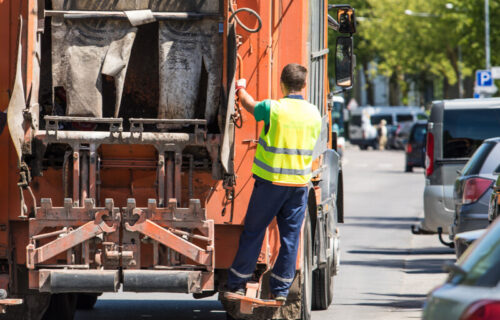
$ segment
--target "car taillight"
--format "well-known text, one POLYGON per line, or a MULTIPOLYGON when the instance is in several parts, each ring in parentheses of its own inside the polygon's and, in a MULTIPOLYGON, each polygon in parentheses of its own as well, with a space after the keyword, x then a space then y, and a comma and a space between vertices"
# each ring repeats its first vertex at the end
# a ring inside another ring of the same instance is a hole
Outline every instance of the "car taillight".
POLYGON ((500 301, 490 300, 481 300, 476 302, 469 306, 460 318, 460 320, 500 320, 500 301))
POLYGON ((470 178, 465 181, 462 198, 462 203, 469 204, 477 201, 486 191, 490 187, 493 182, 493 180, 481 178, 470 178))
POLYGON ((412 145, 408 143, 406 146, 406 151, 407 153, 411 153, 412 151, 412 145))
POLYGON ((434 137, 432 133, 428 132, 427 134, 426 149, 425 168, 426 166, 426 176, 428 176, 432 175, 434 168, 434 137))

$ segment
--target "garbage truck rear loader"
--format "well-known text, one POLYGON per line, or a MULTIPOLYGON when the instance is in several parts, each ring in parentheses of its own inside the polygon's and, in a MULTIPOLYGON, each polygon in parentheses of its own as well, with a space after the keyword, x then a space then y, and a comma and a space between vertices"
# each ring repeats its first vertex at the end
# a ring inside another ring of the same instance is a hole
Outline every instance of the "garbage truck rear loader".
MULTIPOLYGON (((314 177, 310 184, 308 211, 302 234, 296 275, 289 298, 283 306, 269 302, 268 276, 279 249, 279 236, 275 222, 268 228, 254 276, 245 299, 235 301, 219 296, 230 318, 310 319, 311 308, 324 310, 332 302, 334 274, 338 271, 338 224, 343 218, 342 173, 331 130, 331 109, 327 104, 327 29, 329 24, 340 32, 345 22, 350 33, 349 24, 354 24, 354 10, 348 6, 338 7, 337 21, 329 16, 327 1, 255 1, 251 0, 161 1, 22 0, 0 3, 0 83, 0 108, 7 113, 7 127, 0 136, 0 296, 0 306, 11 319, 73 319, 76 307, 91 308, 101 292, 188 292, 198 298, 216 294, 224 287, 227 271, 235 254, 253 184, 250 170, 261 128, 250 114, 239 108, 234 92, 235 79, 248 78, 248 90, 258 99, 279 98, 279 73, 287 63, 296 62, 309 68, 307 99, 319 107, 323 118, 321 137, 315 149, 314 177)), ((335 56, 352 58, 352 38, 348 35, 335 56)), ((352 59, 344 76, 337 79, 340 86, 349 88, 352 77, 352 59)))

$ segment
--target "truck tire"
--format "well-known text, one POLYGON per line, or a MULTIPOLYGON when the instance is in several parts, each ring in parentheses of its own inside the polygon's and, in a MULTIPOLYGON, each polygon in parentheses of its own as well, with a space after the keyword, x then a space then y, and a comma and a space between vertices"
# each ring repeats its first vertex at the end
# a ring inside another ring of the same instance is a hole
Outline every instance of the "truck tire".
POLYGON ((327 256, 327 260, 326 265, 322 268, 318 268, 313 271, 313 300, 312 306, 313 310, 327 310, 332 301, 333 296, 334 256, 336 254, 335 250, 334 239, 327 236, 328 232, 325 229, 324 238, 319 240, 326 244, 329 243, 330 249, 326 251, 327 256))
POLYGON ((326 267, 320 269, 314 270, 313 275, 313 286, 314 290, 313 295, 313 310, 327 310, 331 303, 333 299, 333 291, 334 281, 331 268, 331 259, 330 257, 326 267))
POLYGON ((226 313, 226 320, 238 320, 238 319, 233 317, 228 313, 226 313))
POLYGON ((302 240, 303 247, 304 253, 304 257, 302 266, 302 270, 301 297, 301 316, 300 320, 311 320, 312 298, 312 252, 311 227, 310 218, 308 213, 306 210, 306 215, 304 223, 304 230, 302 240))
POLYGON ((52 294, 50 300, 50 304, 43 317, 42 320, 73 320, 75 315, 77 300, 77 294, 71 293, 64 293, 62 294, 52 294))
POLYGON ((97 301, 99 294, 83 293, 79 293, 78 295, 77 293, 77 298, 76 309, 81 310, 89 310, 93 309, 97 301))

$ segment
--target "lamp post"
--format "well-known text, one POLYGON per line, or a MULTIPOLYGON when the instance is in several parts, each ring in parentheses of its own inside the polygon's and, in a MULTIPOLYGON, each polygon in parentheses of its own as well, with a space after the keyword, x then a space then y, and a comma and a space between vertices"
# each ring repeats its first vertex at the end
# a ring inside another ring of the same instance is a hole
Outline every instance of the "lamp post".
POLYGON ((434 14, 423 12, 413 12, 412 10, 408 9, 407 8, 404 12, 405 14, 409 16, 424 17, 439 17, 439 16, 434 14))
POLYGON ((486 65, 486 69, 489 70, 491 69, 491 62, 490 41, 490 30, 489 9, 489 0, 485 0, 485 45, 486 65))
MULTIPOLYGON (((485 51, 486 69, 489 70, 491 69, 491 58, 490 37, 490 25, 489 4, 489 0, 485 0, 484 2, 485 20, 485 51)), ((452 9, 455 7, 452 3, 448 3, 445 5, 447 9, 452 9)))

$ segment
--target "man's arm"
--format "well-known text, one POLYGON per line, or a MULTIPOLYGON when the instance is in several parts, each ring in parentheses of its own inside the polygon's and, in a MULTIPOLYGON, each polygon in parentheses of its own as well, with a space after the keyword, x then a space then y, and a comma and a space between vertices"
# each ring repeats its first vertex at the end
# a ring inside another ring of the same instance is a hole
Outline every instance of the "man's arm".
POLYGON ((257 103, 253 98, 244 88, 240 88, 237 93, 239 99, 241 103, 245 109, 246 110, 253 115, 254 115, 255 107, 257 103))

